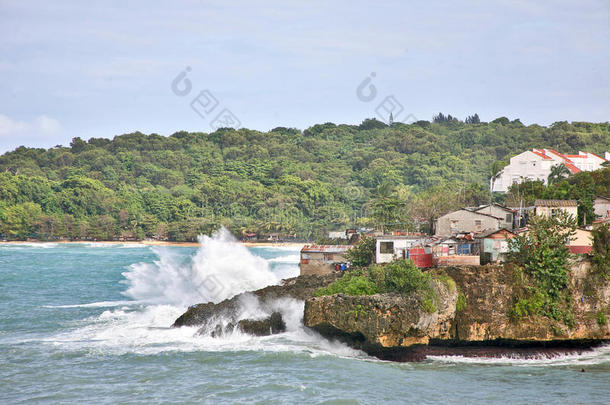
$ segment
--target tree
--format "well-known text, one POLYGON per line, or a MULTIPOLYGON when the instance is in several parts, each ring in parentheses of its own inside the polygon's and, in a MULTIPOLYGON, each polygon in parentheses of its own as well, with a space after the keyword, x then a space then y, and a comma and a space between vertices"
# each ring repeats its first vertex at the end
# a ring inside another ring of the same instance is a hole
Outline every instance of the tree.
POLYGON ((528 294, 521 303, 517 302, 515 309, 517 317, 525 315, 544 315, 559 320, 567 320, 569 310, 562 304, 569 302, 565 294, 568 283, 568 259, 571 253, 565 243, 574 235, 577 221, 560 210, 556 216, 535 216, 530 220, 528 232, 510 239, 509 244, 508 261, 516 265, 523 273, 528 294))
POLYGON ((610 225, 606 224, 602 224, 592 231, 593 241, 591 257, 591 261, 594 269, 605 278, 610 278, 610 225))
POLYGON ((568 168, 563 164, 557 164, 559 165, 552 166, 551 169, 550 173, 547 180, 549 186, 557 183, 563 179, 564 178, 569 176, 570 172, 568 168))
POLYGON ((363 236, 358 242, 357 244, 346 252, 346 258, 350 261, 353 266, 363 267, 368 266, 375 261, 376 249, 376 243, 375 239, 371 237, 363 236))

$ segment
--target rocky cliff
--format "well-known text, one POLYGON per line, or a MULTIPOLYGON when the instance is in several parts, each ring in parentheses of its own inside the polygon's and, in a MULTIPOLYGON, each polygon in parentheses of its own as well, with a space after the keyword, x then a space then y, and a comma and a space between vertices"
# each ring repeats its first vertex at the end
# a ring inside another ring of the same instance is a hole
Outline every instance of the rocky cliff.
POLYGON ((393 360, 419 360, 432 353, 477 354, 491 355, 490 347, 502 347, 498 351, 502 354, 510 348, 527 352, 533 349, 539 350, 578 349, 591 346, 610 339, 610 282, 592 275, 586 263, 576 263, 572 268, 570 288, 573 299, 572 303, 575 325, 569 327, 563 323, 544 317, 531 317, 512 322, 508 313, 513 305, 514 275, 510 269, 500 266, 471 266, 449 267, 434 271, 449 276, 456 284, 435 281, 435 289, 439 298, 434 312, 428 312, 421 303, 421 297, 384 294, 358 297, 339 295, 309 298, 305 303, 304 324, 330 338, 336 338, 381 358, 393 360))

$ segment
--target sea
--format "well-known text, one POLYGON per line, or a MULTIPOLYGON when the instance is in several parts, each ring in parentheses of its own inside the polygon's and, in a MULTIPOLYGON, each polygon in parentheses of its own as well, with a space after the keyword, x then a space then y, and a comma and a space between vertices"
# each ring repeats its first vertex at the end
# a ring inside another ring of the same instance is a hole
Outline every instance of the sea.
POLYGON ((202 302, 218 302, 239 293, 279 283, 282 279, 298 275, 299 246, 244 247, 223 230, 214 235, 201 237, 199 247, 152 246, 143 244, 64 243, 0 243, 0 404, 199 404, 203 403, 314 404, 384 404, 388 403, 443 404, 610 404, 610 347, 604 346, 582 354, 524 359, 516 357, 493 358, 431 357, 420 363, 397 363, 377 360, 337 342, 328 340, 302 326, 303 302, 285 299, 264 308, 254 298, 243 300, 243 317, 262 318, 279 309, 287 323, 287 332, 272 336, 254 337, 237 332, 214 337, 197 327, 170 328, 173 322, 191 305, 202 302))

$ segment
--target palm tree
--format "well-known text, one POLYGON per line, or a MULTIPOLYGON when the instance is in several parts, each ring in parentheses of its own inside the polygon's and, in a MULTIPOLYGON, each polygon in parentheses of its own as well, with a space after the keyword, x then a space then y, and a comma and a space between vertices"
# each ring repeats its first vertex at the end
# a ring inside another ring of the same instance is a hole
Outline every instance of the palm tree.
POLYGON ((563 164, 559 164, 552 167, 549 175, 547 179, 549 185, 555 184, 571 174, 570 170, 563 164))

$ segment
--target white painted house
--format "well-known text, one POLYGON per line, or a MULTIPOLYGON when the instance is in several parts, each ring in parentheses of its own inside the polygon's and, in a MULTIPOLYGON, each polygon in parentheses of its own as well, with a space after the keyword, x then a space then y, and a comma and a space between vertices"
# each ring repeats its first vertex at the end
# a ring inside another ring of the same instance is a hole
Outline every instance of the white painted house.
POLYGON ((605 152, 605 158, 589 152, 581 152, 577 155, 563 154, 551 149, 532 149, 534 150, 524 152, 511 158, 509 164, 501 171, 500 171, 495 179, 491 179, 490 184, 491 190, 495 192, 507 192, 509 187, 514 184, 522 182, 526 180, 540 180, 547 184, 547 179, 553 166, 563 164, 569 169, 572 174, 584 171, 592 171, 601 169, 603 163, 608 162, 610 157, 610 153, 605 152))
POLYGON ((380 236, 376 237, 376 254, 375 263, 388 263, 394 260, 407 257, 407 251, 412 247, 425 244, 426 240, 425 236, 422 235, 396 236, 385 235, 387 236, 380 236))

